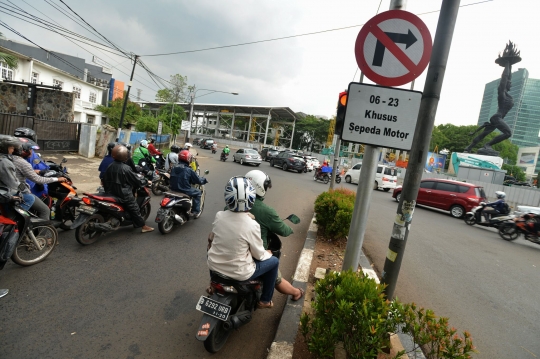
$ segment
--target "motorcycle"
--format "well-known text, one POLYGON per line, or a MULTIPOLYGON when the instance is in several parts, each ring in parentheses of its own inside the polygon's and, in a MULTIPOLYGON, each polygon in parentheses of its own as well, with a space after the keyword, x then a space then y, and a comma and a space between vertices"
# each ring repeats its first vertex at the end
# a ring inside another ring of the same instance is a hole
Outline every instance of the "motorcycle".
POLYGON ((215 154, 217 151, 217 144, 214 143, 212 146, 212 154, 215 154))
MULTIPOLYGON (((77 241, 83 245, 88 245, 94 243, 100 235, 114 231, 121 227, 132 225, 130 216, 124 209, 118 198, 112 195, 105 193, 95 193, 97 194, 84 193, 85 197, 82 198, 82 203, 78 210, 79 214, 75 221, 69 228, 76 229, 75 236, 77 241)), ((148 182, 141 174, 138 174, 140 181, 145 186, 137 188, 136 193, 136 202, 140 209, 140 213, 143 219, 147 220, 151 212, 150 193, 148 182)))
POLYGON ((514 215, 502 214, 491 214, 489 221, 483 221, 482 212, 486 206, 486 202, 481 202, 478 206, 474 207, 471 211, 466 213, 464 217, 464 220, 466 224, 471 226, 476 224, 481 226, 488 227, 493 227, 497 228, 503 223, 514 218, 514 215))
POLYGON ((151 187, 153 195, 159 196, 163 194, 164 190, 168 192, 170 185, 170 175, 167 171, 158 169, 156 172, 157 172, 157 178, 155 178, 152 182, 152 187, 151 187))
MULTIPOLYGON (((330 172, 323 172, 315 171, 314 177, 314 181, 321 181, 325 184, 327 184, 330 180, 332 173, 330 172)), ((335 179, 336 183, 340 183, 341 181, 341 177, 339 173, 338 172, 335 179)))
POLYGON ((223 151, 220 156, 220 160, 224 162, 226 161, 229 155, 230 154, 225 154, 223 151))
MULTIPOLYGON (((175 224, 184 225, 190 218, 190 214, 193 203, 192 199, 189 195, 179 192, 164 192, 165 196, 162 200, 156 216, 155 221, 158 225, 159 231, 163 234, 167 234, 171 232, 175 224)), ((205 200, 205 185, 195 185, 194 187, 200 190, 201 192, 200 213, 194 218, 199 218, 203 211, 205 200)), ((162 186, 162 190, 167 191, 170 189, 162 186)), ((205 170, 204 174, 207 175, 209 171, 205 170)))
POLYGON ((531 242, 536 244, 540 244, 540 237, 536 225, 540 220, 537 215, 531 214, 527 214, 520 217, 516 218, 512 221, 508 221, 500 225, 498 232, 501 238, 508 241, 512 241, 516 239, 521 235, 523 235, 525 239, 531 242))
POLYGON ((153 155, 153 156, 156 161, 155 169, 164 169, 165 167, 165 160, 162 154, 158 154, 160 155, 153 155))
MULTIPOLYGON (((262 282, 259 280, 238 281, 217 272, 211 270, 210 293, 206 296, 201 296, 196 305, 196 309, 202 312, 203 314, 196 336, 196 339, 204 342, 204 346, 207 351, 211 353, 216 353, 223 347, 232 331, 250 322, 254 311, 262 293, 262 282)), ((274 256, 279 257, 281 253, 281 241, 278 236, 270 232, 268 234, 269 248, 274 256)), ((294 224, 300 223, 300 218, 293 214, 285 219, 289 219, 294 224)))
MULTIPOLYGON (((36 264, 46 259, 54 249, 57 243, 58 237, 58 232, 51 222, 42 220, 36 216, 22 208, 19 201, 16 201, 11 204, 0 206, 0 269, 2 269, 7 261, 10 257, 16 263, 22 266, 28 266, 36 264)), ((19 188, 20 191, 25 188, 19 188)))

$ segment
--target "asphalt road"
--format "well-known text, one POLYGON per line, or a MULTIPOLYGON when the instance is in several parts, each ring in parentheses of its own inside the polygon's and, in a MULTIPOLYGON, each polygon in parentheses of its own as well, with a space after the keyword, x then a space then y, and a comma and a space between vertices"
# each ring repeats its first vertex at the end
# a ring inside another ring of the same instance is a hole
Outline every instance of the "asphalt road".
MULTIPOLYGON (((205 209, 200 219, 188 222, 185 226, 175 228, 172 234, 164 236, 157 231, 143 234, 130 228, 124 228, 103 237, 93 245, 83 247, 76 242, 73 232, 60 232, 60 244, 46 261, 31 267, 23 268, 10 261, 0 273, 0 287, 10 289, 10 293, 0 300, 0 358, 201 358, 210 357, 195 335, 201 316, 194 306, 209 283, 206 256, 207 237, 216 212, 224 208, 223 189, 228 179, 235 175, 243 175, 255 167, 242 166, 231 161, 219 162, 218 156, 202 149, 199 158, 200 168, 210 170, 205 209)), ((273 186, 265 202, 274 207, 283 218, 294 212, 301 218, 301 224, 292 225, 295 234, 283 240, 284 250, 280 267, 285 278, 292 278, 313 213, 314 199, 328 186, 314 182, 309 174, 298 174, 269 167, 267 162, 258 167, 271 175, 273 186)), ((274 309, 257 312, 252 322, 231 335, 225 348, 214 358, 264 358, 273 339, 286 297, 276 292, 274 309)), ((148 224, 157 227, 153 221, 160 199, 155 197, 152 201, 152 211, 148 224)))

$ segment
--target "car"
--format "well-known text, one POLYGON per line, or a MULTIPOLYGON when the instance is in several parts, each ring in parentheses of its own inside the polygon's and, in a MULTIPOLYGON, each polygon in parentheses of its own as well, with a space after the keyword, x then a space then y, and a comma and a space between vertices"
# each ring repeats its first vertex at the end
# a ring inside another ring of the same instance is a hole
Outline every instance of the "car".
MULTIPOLYGON (((464 182, 443 179, 429 178, 421 181, 417 199, 417 204, 428 206, 447 211, 455 218, 461 218, 474 207, 479 205, 479 203, 487 201, 484 189, 482 186, 464 182)), ((399 202, 403 186, 399 186, 394 189, 392 197, 399 202)))
POLYGON ((271 158, 276 156, 279 152, 278 150, 274 148, 270 148, 266 147, 261 150, 260 154, 262 158, 262 160, 266 161, 270 161, 271 158))
POLYGON ((194 145, 200 145, 200 142, 204 139, 202 138, 195 138, 192 143, 194 145))
POLYGON ((295 154, 291 151, 281 151, 274 157, 270 159, 270 166, 272 167, 276 166, 281 168, 286 171, 289 170, 295 170, 299 173, 303 173, 307 172, 306 164, 303 158, 295 154))
MULTIPOLYGON (((373 184, 373 189, 378 189, 380 188, 387 192, 391 189, 395 188, 397 184, 397 173, 396 169, 390 166, 386 165, 379 164, 377 168, 377 172, 373 184)), ((357 183, 358 185, 360 172, 363 163, 357 163, 350 169, 345 173, 345 181, 348 183, 357 183)))
POLYGON ((307 170, 310 172, 319 167, 320 167, 320 164, 317 158, 310 156, 303 156, 304 159, 306 163, 307 170))
POLYGON ((208 138, 201 141, 200 147, 204 149, 211 149, 213 144, 216 142, 213 139, 209 138, 208 138))
POLYGON ((233 155, 233 162, 237 162, 243 165, 244 164, 255 164, 253 165, 258 166, 262 163, 261 157, 258 152, 254 149, 250 148, 241 148, 236 151, 233 155))
POLYGON ((540 215, 540 207, 526 206, 522 205, 518 205, 516 210, 514 211, 514 215, 519 216, 530 213, 538 215, 540 215))

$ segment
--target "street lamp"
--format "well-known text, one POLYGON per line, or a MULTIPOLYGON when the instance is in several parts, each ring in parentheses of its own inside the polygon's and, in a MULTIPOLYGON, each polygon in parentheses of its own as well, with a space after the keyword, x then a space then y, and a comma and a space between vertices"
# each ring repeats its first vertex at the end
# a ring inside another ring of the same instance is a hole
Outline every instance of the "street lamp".
POLYGON ((239 93, 235 92, 228 92, 216 90, 206 89, 196 89, 194 85, 190 95, 191 100, 190 103, 189 125, 188 131, 188 135, 186 141, 186 142, 190 142, 191 129, 193 114, 194 100, 196 96, 195 96, 197 91, 203 90, 207 91, 211 91, 211 92, 204 94, 198 97, 201 97, 209 94, 218 92, 219 93, 223 93, 235 95, 239 95, 239 93))

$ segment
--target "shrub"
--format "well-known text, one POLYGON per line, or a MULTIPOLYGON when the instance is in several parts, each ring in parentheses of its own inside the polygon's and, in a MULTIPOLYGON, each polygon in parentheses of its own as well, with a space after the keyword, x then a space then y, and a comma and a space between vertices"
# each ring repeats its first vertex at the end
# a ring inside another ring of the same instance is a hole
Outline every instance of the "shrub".
POLYGON ((342 342, 348 358, 360 358, 365 359, 377 357, 378 353, 390 346, 388 333, 393 332, 397 326, 394 316, 388 316, 391 309, 391 303, 386 300, 383 292, 384 286, 378 283, 361 273, 357 273, 350 270, 345 272, 331 272, 323 279, 317 282, 315 289, 317 295, 313 307, 315 314, 313 320, 305 312, 301 318, 301 330, 305 337, 310 351, 322 357, 333 357, 337 343, 342 342))
POLYGON ((348 233, 352 217, 354 206, 356 196, 354 192, 346 189, 340 188, 341 189, 331 190, 323 193, 318 196, 315 202, 316 221, 319 227, 323 231, 325 235, 331 238, 340 238, 345 237, 348 233))

